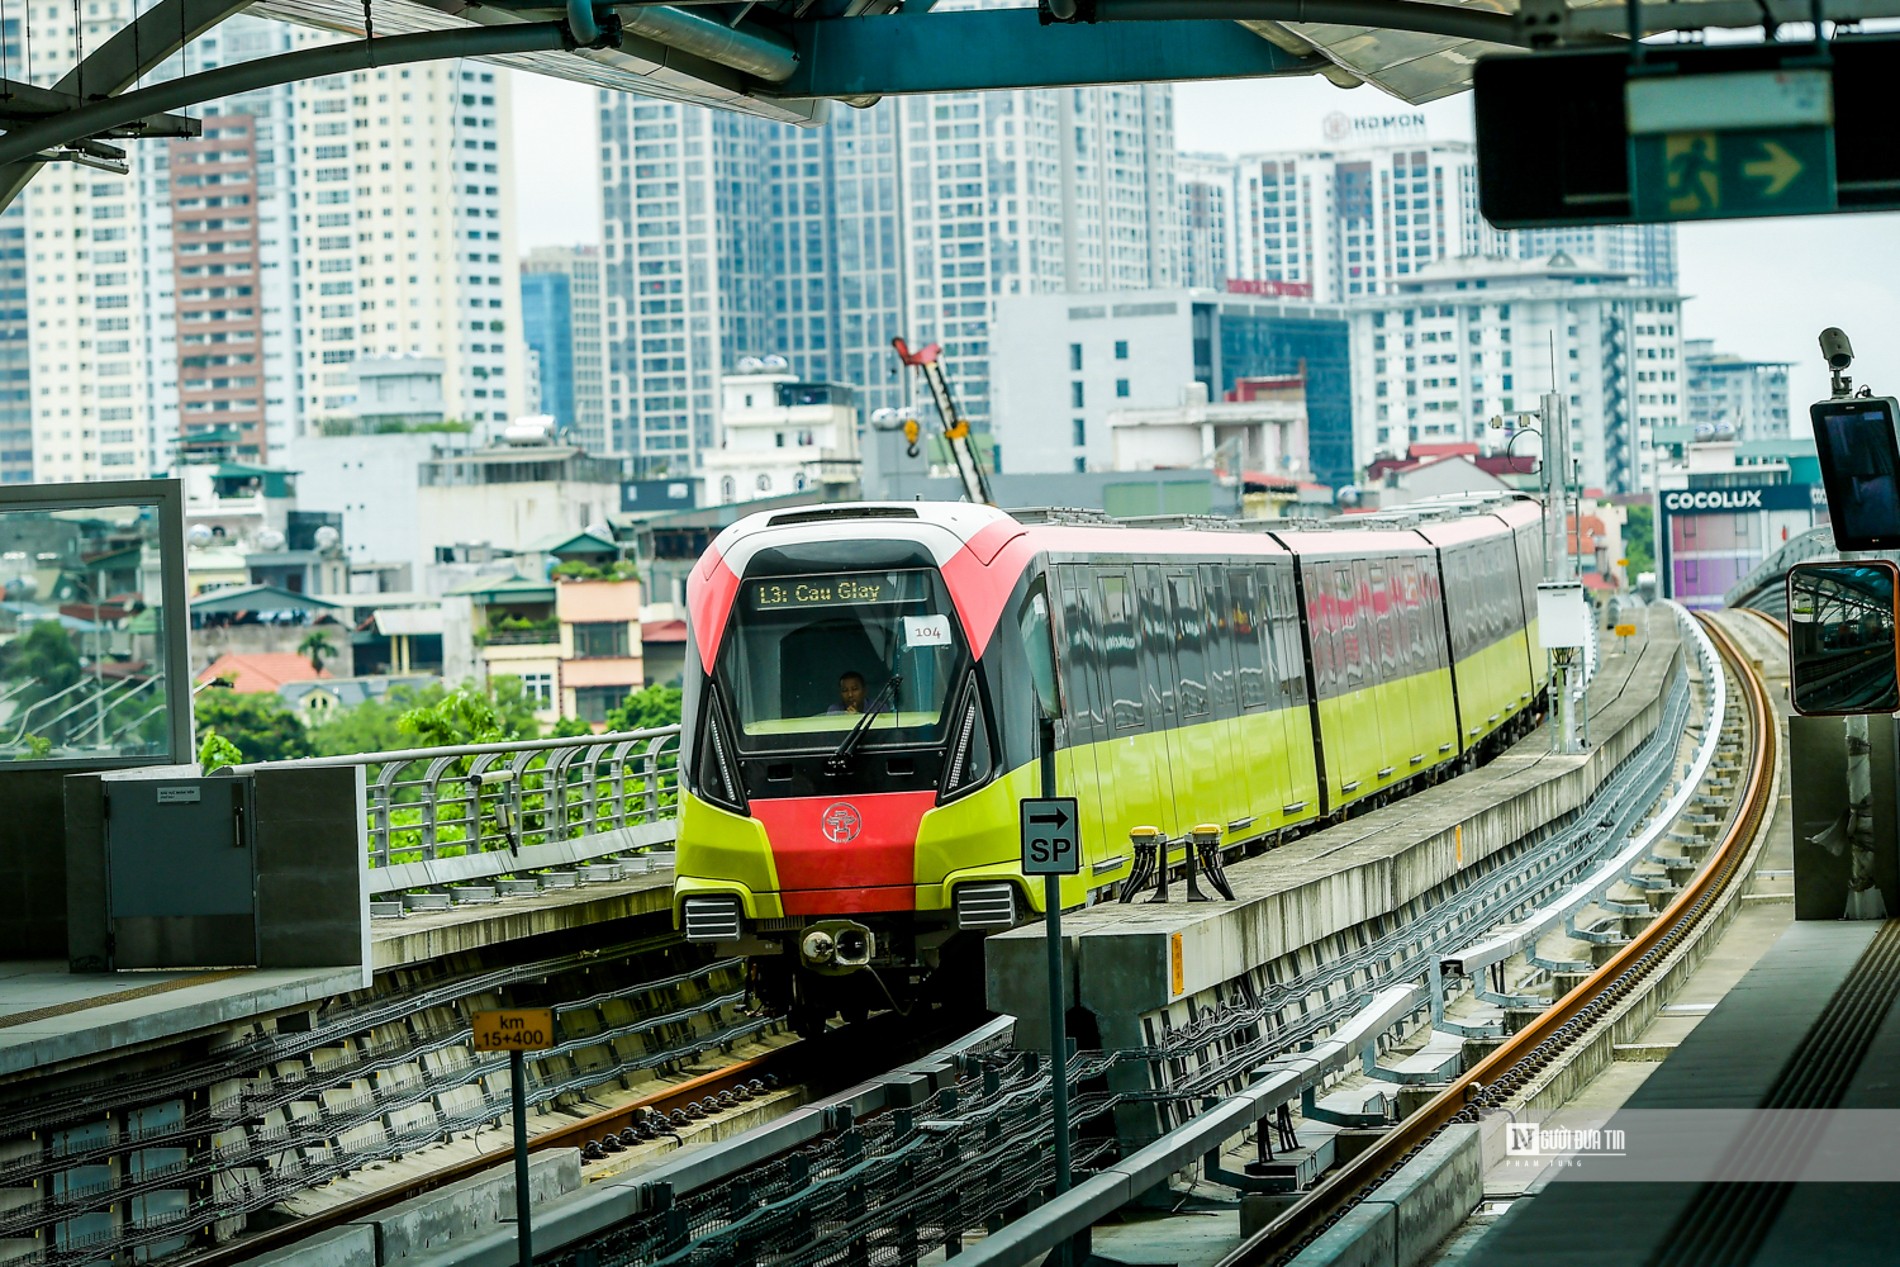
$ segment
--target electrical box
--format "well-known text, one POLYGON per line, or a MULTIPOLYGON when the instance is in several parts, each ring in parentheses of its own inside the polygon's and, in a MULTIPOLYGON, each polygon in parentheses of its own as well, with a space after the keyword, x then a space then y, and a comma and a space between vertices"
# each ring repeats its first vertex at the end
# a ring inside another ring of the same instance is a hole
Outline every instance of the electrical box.
POLYGON ((1580 582, 1542 582, 1537 587, 1539 638, 1546 648, 1583 648, 1589 644, 1592 622, 1591 608, 1580 582))
POLYGON ((104 781, 105 852, 110 928, 108 967, 115 970, 258 965, 257 883, 251 809, 252 783, 248 777, 167 777, 142 770, 104 781))

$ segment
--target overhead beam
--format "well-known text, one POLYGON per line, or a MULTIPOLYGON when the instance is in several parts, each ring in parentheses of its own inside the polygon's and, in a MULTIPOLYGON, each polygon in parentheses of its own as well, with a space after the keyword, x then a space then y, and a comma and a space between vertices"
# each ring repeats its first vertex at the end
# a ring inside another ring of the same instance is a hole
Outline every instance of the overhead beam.
POLYGON ((1158 20, 1270 21, 1368 27, 1511 45, 1524 44, 1515 15, 1422 0, 1094 0, 1092 21, 1117 25, 1158 20))
POLYGON ((305 79, 421 61, 552 51, 574 47, 564 24, 551 22, 458 28, 320 46, 239 63, 157 84, 130 93, 91 102, 59 116, 19 127, 0 136, 0 164, 11 164, 46 150, 81 140, 148 116, 194 104, 305 79))
POLYGON ((1104 24, 1040 24, 1034 8, 946 12, 913 11, 879 16, 798 21, 787 28, 800 52, 798 62, 784 81, 757 89, 791 97, 849 98, 944 91, 1010 89, 1294 75, 1315 72, 1323 62, 1297 57, 1231 21, 1147 21, 1104 24))
MULTIPOLYGON (((76 108, 84 102, 76 95, 34 85, 28 82, 0 77, 0 126, 10 127, 55 116, 76 108)), ((139 136, 193 136, 199 134, 200 120, 185 115, 168 114, 140 120, 123 131, 139 136)))

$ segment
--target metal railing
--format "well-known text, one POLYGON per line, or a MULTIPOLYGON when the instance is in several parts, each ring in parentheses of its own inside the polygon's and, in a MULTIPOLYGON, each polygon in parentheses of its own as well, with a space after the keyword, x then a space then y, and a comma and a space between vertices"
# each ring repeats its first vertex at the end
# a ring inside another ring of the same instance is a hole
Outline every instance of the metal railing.
POLYGON ((1724 604, 1729 607, 1754 606, 1760 591, 1778 587, 1780 579, 1792 565, 1812 559, 1835 556, 1836 550, 1831 526, 1822 525, 1795 536, 1764 559, 1733 585, 1724 595, 1724 604))
POLYGON ((361 767, 364 772, 366 847, 372 892, 387 892, 578 863, 609 854, 667 844, 674 838, 677 807, 679 726, 585 736, 392 751, 272 763, 276 767, 361 767))

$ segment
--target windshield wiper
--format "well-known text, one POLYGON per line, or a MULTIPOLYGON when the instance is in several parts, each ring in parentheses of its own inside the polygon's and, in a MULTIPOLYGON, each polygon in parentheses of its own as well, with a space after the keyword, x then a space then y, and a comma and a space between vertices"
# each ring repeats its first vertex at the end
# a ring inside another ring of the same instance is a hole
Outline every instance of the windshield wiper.
POLYGON ((852 754, 871 724, 884 708, 887 702, 893 698, 903 679, 901 674, 893 674, 884 686, 865 709, 860 719, 842 741, 838 747, 826 760, 826 769, 832 773, 840 773, 849 768, 852 754))

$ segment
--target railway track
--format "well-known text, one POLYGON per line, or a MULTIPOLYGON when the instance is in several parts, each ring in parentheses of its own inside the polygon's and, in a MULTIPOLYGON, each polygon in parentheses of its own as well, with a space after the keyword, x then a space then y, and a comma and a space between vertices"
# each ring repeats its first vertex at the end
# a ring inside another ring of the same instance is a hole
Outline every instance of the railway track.
POLYGON ((1637 990, 1695 930, 1727 887, 1746 875, 1745 860, 1772 807, 1772 791, 1781 745, 1778 722, 1761 676, 1752 671, 1750 658, 1721 622, 1705 617, 1701 620, 1740 689, 1752 742, 1750 763, 1736 812, 1706 864, 1656 917, 1602 966, 1364 1152, 1320 1182, 1308 1196, 1222 1260, 1220 1267, 1266 1267, 1286 1262, 1368 1196, 1450 1124, 1478 1122, 1487 1111, 1502 1108, 1552 1066, 1597 1023, 1637 990))

